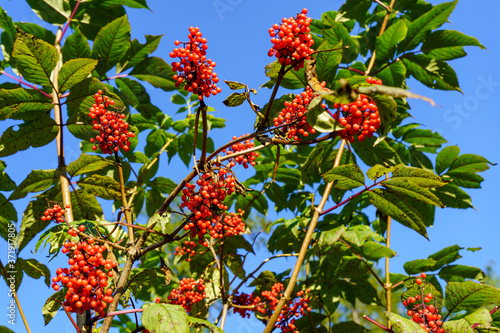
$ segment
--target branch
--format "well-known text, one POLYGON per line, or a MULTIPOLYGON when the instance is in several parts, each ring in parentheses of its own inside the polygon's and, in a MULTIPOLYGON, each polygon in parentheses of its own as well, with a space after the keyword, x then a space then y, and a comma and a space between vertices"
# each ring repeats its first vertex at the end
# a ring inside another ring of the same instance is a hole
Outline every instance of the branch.
MULTIPOLYGON (((390 14, 392 11, 395 1, 396 0, 391 0, 391 1, 388 8, 386 6, 387 11, 386 15, 384 17, 379 34, 380 37, 384 32, 385 30, 386 29, 390 14)), ((375 63, 376 57, 376 50, 374 50, 368 66, 365 72, 365 75, 368 75, 371 71, 375 63)))
POLYGON ((129 226, 127 226, 129 239, 129 243, 131 245, 135 242, 134 235, 134 231, 132 226, 133 222, 132 219, 130 206, 128 204, 125 193, 125 188, 123 172, 122 165, 117 152, 115 152, 115 163, 117 167, 119 175, 121 197, 123 206, 123 210, 125 217, 126 221, 129 226))
POLYGON ((395 332, 391 329, 381 324, 376 321, 365 315, 363 315, 363 318, 367 320, 373 324, 390 333, 394 333, 395 332))
POLYGON ((52 99, 52 96, 48 94, 42 90, 33 85, 30 84, 7 73, 3 71, 0 71, 0 74, 2 74, 16 81, 20 84, 25 85, 40 92, 43 95, 47 97, 52 99))
MULTIPOLYGON (((282 296, 265 328, 264 333, 271 333, 274 329, 275 324, 285 304, 288 300, 295 286, 300 269, 305 258, 305 256, 317 224, 320 214, 330 195, 330 193, 333 187, 333 182, 329 182, 326 186, 320 202, 314 211, 313 216, 307 230, 307 232, 302 244, 298 257, 288 284, 282 296)), ((345 140, 342 140, 334 163, 334 168, 339 166, 341 157, 345 147, 345 140)))
POLYGON ((264 118, 261 121, 258 127, 259 131, 265 128, 266 124, 268 121, 271 109, 278 90, 282 80, 285 75, 285 66, 284 63, 281 67, 276 80, 270 99, 268 103, 264 114, 264 118))
POLYGON ((78 0, 71 14, 62 31, 61 38, 61 40, 66 31, 69 26, 69 25, 73 18, 79 5, 81 1, 82 0, 78 0))

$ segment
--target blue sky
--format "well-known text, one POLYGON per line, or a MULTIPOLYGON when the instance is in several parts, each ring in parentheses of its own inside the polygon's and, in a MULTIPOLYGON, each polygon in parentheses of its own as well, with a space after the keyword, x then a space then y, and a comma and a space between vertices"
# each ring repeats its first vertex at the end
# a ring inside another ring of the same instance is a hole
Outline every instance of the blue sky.
MULTIPOLYGON (((338 9, 343 2, 339 0, 289 1, 236 0, 192 1, 189 6, 158 0, 149 0, 151 11, 127 9, 132 29, 132 37, 144 43, 144 35, 164 35, 156 54, 169 62, 168 54, 174 46, 173 41, 186 39, 189 26, 198 26, 208 40, 208 56, 218 63, 215 69, 221 79, 241 81, 256 89, 266 81, 264 66, 272 60, 266 55, 270 45, 268 29, 282 18, 292 16, 304 7, 309 8, 309 17, 318 18, 325 11, 338 9)), ((497 0, 473 1, 460 1, 445 27, 476 37, 488 49, 466 48, 468 56, 451 62, 458 75, 463 94, 457 92, 433 91, 413 80, 408 83, 412 91, 433 98, 440 107, 435 108, 423 102, 411 100, 413 120, 439 132, 449 141, 447 145, 459 145, 461 152, 482 155, 495 163, 500 162, 498 131, 496 127, 498 107, 496 100, 500 95, 500 82, 498 28, 492 24, 497 22, 500 4, 497 0)), ((435 226, 429 230, 429 241, 396 223, 393 230, 392 247, 400 254, 391 261, 391 271, 401 272, 404 261, 423 258, 447 246, 457 244, 463 247, 482 247, 481 252, 462 251, 463 258, 457 263, 484 268, 494 260, 498 262, 500 226, 497 206, 499 202, 496 186, 500 185, 499 167, 493 167, 481 175, 486 179, 481 190, 469 190, 476 210, 463 210, 445 209, 437 212, 435 226)), ((51 292, 41 281, 25 277, 18 294, 33 332, 73 332, 72 327, 63 313, 59 313, 50 325, 44 328, 40 309, 51 292)), ((245 107, 226 109, 221 102, 230 93, 222 84, 223 92, 206 102, 217 110, 217 116, 227 119, 226 128, 212 133, 216 146, 229 141, 232 137, 253 131, 254 114, 245 107)), ((49 145, 41 148, 28 150, 4 159, 7 164, 7 172, 18 185, 32 169, 44 169, 55 168, 56 145, 49 145)), ((0 0, 0 4, 15 21, 34 22, 54 31, 53 26, 40 21, 23 0, 0 0)), ((261 323, 242 321, 237 316, 228 321, 229 332, 250 332, 262 328, 261 323)), ((177 108, 169 102, 169 95, 151 87, 152 101, 166 113, 173 114, 177 108)), ((181 165, 177 160, 169 170, 165 162, 161 167, 165 175, 177 182, 186 175, 174 166, 181 165)), ((31 254, 32 244, 20 254, 24 258, 36 258, 42 262, 47 254, 42 252, 31 254)), ((260 105, 265 104, 271 92, 263 88, 253 101, 260 105)), ((79 152, 76 140, 73 148, 67 147, 67 163, 78 158, 79 152)), ((62 256, 50 264, 52 271, 65 264, 62 256)), ((26 332, 19 317, 14 332, 26 332)), ((18 211, 22 212, 28 201, 19 199, 18 211)), ((263 257, 256 257, 248 263, 254 268, 263 257)), ((0 282, 0 296, 7 293, 6 285, 0 282)), ((0 123, 1 131, 14 123, 0 123)), ((6 316, 1 312, 0 325, 4 325, 6 316)), ((5 263, 6 251, 1 251, 0 257, 5 263)), ((0 82, 11 81, 5 77, 0 77, 0 82)), ((290 265, 294 262, 283 260, 283 264, 290 265)), ((245 176, 252 172, 241 170, 245 176)), ((5 306, 7 301, 1 301, 0 306, 5 306)), ((435 5, 443 1, 430 1, 435 5)), ((5 242, 0 241, 3 250, 5 242)))

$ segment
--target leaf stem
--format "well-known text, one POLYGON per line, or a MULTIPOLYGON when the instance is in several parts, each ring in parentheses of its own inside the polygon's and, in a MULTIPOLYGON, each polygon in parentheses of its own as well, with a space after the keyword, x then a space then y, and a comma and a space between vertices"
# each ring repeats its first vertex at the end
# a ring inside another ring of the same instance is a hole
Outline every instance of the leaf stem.
POLYGON ((81 1, 82 0, 78 0, 71 14, 62 31, 61 38, 61 40, 66 31, 69 26, 69 25, 73 18, 79 5, 81 1))
POLYGON ((368 264, 368 262, 359 254, 355 251, 351 245, 344 240, 345 239, 340 238, 339 240, 351 250, 359 259, 363 261, 363 262, 375 278, 380 285, 384 288, 386 288, 383 281, 379 278, 379 277, 368 264))
MULTIPOLYGON (((324 191, 320 202, 314 211, 313 216, 310 222, 304 239, 295 265, 288 284, 282 296, 266 326, 264 333, 270 333, 274 330, 276 322, 285 304, 288 300, 295 286, 299 272, 303 263, 308 248, 317 224, 320 214, 330 195, 330 193, 333 187, 333 182, 328 182, 324 191)), ((346 141, 342 139, 334 164, 334 168, 339 166, 340 164, 341 157, 345 147, 346 141)))
MULTIPOLYGON (((392 309, 392 291, 390 277, 390 258, 386 256, 385 261, 385 283, 384 287, 386 291, 386 310, 391 313, 392 309)), ((391 239, 391 223, 392 221, 391 216, 387 216, 387 228, 386 247, 390 249, 391 239)), ((392 326, 390 321, 388 318, 387 323, 388 329, 392 326)), ((386 180, 389 178, 387 173, 386 175, 386 180)))
POLYGON ((386 331, 392 333, 394 333, 395 332, 391 329, 381 324, 376 321, 365 315, 363 315, 363 318, 367 320, 373 324, 386 331))
POLYGON ((51 99, 52 99, 52 95, 48 94, 42 90, 33 85, 30 84, 7 73, 3 71, 0 71, 0 74, 2 74, 16 81, 20 84, 25 85, 33 89, 38 91, 43 95, 51 99))
POLYGON ((133 223, 131 214, 131 210, 128 204, 127 199, 125 193, 125 188, 122 164, 119 157, 117 152, 115 152, 115 163, 117 167, 119 175, 121 196, 125 218, 128 225, 127 228, 128 229, 129 243, 131 245, 135 243, 134 234, 134 230, 132 226, 133 223))
MULTIPOLYGON (((388 8, 384 6, 387 10, 387 12, 383 20, 379 34, 380 37, 385 31, 389 18, 391 12, 395 3, 395 0, 391 0, 391 1, 388 8)), ((375 63, 376 57, 376 50, 374 50, 368 66, 364 74, 369 75, 375 63)))
POLYGON ((276 80, 270 99, 268 103, 264 114, 264 118, 261 121, 258 127, 259 131, 264 129, 268 121, 271 109, 278 90, 280 86, 282 80, 285 75, 285 67, 284 63, 281 67, 276 80))

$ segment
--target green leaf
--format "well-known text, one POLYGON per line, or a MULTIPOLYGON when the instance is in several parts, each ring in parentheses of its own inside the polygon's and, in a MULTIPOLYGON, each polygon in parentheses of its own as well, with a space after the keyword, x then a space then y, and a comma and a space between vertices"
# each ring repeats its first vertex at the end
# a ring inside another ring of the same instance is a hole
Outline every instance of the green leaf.
POLYGON ((349 230, 345 231, 343 234, 343 238, 347 241, 360 247, 364 244, 366 240, 372 238, 374 234, 374 232, 368 226, 364 225, 355 225, 357 226, 350 227, 349 230))
POLYGON ((331 28, 323 29, 322 32, 323 38, 333 45, 339 45, 341 42, 343 47, 349 47, 343 50, 342 55, 342 63, 350 63, 354 61, 357 57, 359 52, 359 42, 350 35, 346 27, 341 23, 337 21, 331 22, 331 28))
POLYGON ((437 188, 434 191, 435 194, 441 201, 446 207, 466 209, 467 208, 473 208, 470 196, 464 191, 457 186, 452 184, 446 184, 445 186, 437 188))
POLYGON ((322 97, 316 97, 310 102, 306 116, 306 120, 309 125, 319 132, 331 132, 335 130, 339 130, 343 127, 335 121, 332 117, 329 112, 322 107, 322 97))
POLYGON ((406 37, 401 43, 399 47, 399 51, 402 52, 413 49, 419 44, 427 39, 430 32, 431 31, 438 28, 447 21, 448 17, 454 9, 458 1, 459 0, 440 4, 432 7, 432 9, 415 20, 408 25, 408 29, 406 37))
POLYGON ((235 107, 240 105, 244 103, 247 97, 247 93, 240 93, 232 92, 223 102, 223 104, 229 107, 235 107))
POLYGON ((90 108, 95 102, 95 94, 98 90, 102 90, 106 96, 115 101, 114 107, 119 110, 125 108, 124 104, 120 98, 109 90, 107 85, 102 83, 95 76, 84 80, 77 84, 72 88, 66 101, 68 106, 68 113, 70 116, 77 112, 87 115, 90 108))
POLYGON ((16 264, 16 269, 20 269, 30 277, 34 279, 38 279, 43 276, 45 279, 45 283, 49 288, 51 281, 50 272, 48 268, 43 264, 39 262, 35 259, 26 259, 18 258, 16 264))
POLYGON ((45 115, 55 106, 52 103, 51 99, 44 95, 39 90, 20 88, 15 89, 0 89, 0 120, 11 119, 31 120, 36 119, 45 115))
MULTIPOLYGON (((387 95, 398 98, 407 98, 420 99, 425 101, 429 103, 433 106, 436 106, 435 102, 431 99, 427 97, 413 93, 407 90, 400 88, 396 87, 392 87, 384 85, 374 85, 366 86, 360 85, 356 87, 358 92, 369 95, 376 94, 380 94, 387 95)), ((397 108, 397 104, 396 106, 389 105, 392 107, 397 108)), ((389 103, 385 102, 387 104, 389 103)))
POLYGON ((400 19, 393 24, 381 35, 376 38, 376 44, 375 48, 377 55, 377 59, 378 59, 384 62, 388 62, 392 61, 395 55, 398 43, 402 41, 406 36, 407 31, 406 20, 400 19))
POLYGON ((132 289, 134 294, 135 294, 144 287, 148 287, 153 285, 157 277, 157 275, 156 270, 152 268, 147 268, 149 269, 142 269, 136 273, 132 274, 131 275, 129 279, 129 285, 132 289))
POLYGON ((44 21, 52 24, 56 24, 61 25, 66 23, 71 14, 71 10, 68 6, 64 6, 64 2, 59 0, 42 0, 44 1, 36 0, 27 0, 28 3, 33 11, 44 21))
POLYGON ((169 194, 174 190, 177 185, 175 182, 168 178, 162 177, 160 176, 155 178, 151 181, 146 182, 147 185, 159 191, 160 193, 169 194))
POLYGON ((59 87, 59 92, 63 92, 69 90, 76 84, 82 81, 88 77, 92 72, 96 66, 98 60, 80 58, 78 59, 72 59, 63 64, 59 73, 58 81, 59 87))
POLYGON ((469 36, 457 31, 451 30, 439 30, 431 33, 429 36, 424 42, 421 48, 422 51, 429 56, 437 60, 450 60, 466 56, 463 46, 477 46, 484 50, 485 48, 476 38, 469 36))
POLYGON ((42 309, 42 314, 44 318, 44 325, 46 326, 55 316, 61 307, 62 306, 62 302, 65 300, 66 292, 63 288, 49 297, 45 303, 42 309))
POLYGON ((386 166, 395 165, 402 162, 394 149, 388 145, 388 144, 385 140, 380 142, 376 145, 374 145, 376 138, 366 138, 363 142, 355 141, 352 145, 355 152, 362 161, 369 166, 373 166, 377 164, 386 165, 386 166))
POLYGON ((183 96, 179 94, 173 94, 171 98, 171 102, 178 105, 185 105, 187 102, 184 96, 183 96))
POLYGON ((92 155, 82 154, 77 160, 72 162, 67 166, 67 170, 68 174, 72 177, 86 173, 93 172, 100 170, 112 164, 109 160, 105 159, 100 156, 96 155, 92 155))
POLYGON ((378 164, 371 168, 366 172, 366 176, 370 179, 375 181, 382 176, 388 174, 394 170, 394 166, 389 168, 378 164))
POLYGON ((383 245, 373 241, 367 241, 362 247, 363 257, 364 257, 369 260, 376 261, 384 257, 391 258, 397 255, 397 252, 383 245))
POLYGON ((457 245, 452 245, 454 246, 449 246, 433 254, 429 255, 429 258, 432 259, 436 260, 438 262, 429 270, 436 270, 461 258, 463 257, 459 254, 459 251, 464 248, 462 248, 457 245))
POLYGON ((440 278, 441 278, 447 282, 458 277, 462 279, 473 279, 481 281, 486 277, 485 273, 480 269, 476 267, 461 265, 447 265, 440 270, 438 274, 440 278))
POLYGON ((500 289, 488 285, 476 283, 471 281, 467 281, 465 282, 449 282, 446 287, 446 297, 445 301, 446 307, 450 313, 458 312, 464 310, 469 312, 479 308, 493 304, 500 304, 500 289))
POLYGON ((450 167, 448 172, 445 174, 449 175, 453 173, 475 173, 484 171, 489 169, 488 164, 492 164, 487 159, 481 156, 472 154, 464 154, 459 156, 453 162, 450 167))
MULTIPOLYGON (((8 328, 4 326, 0 326, 0 333, 15 333, 15 332, 8 328)), ((14 299, 11 300, 14 301, 14 299)))
POLYGON ((120 184, 112 178, 108 176, 104 176, 96 174, 92 174, 92 175, 82 180, 78 181, 78 185, 80 186, 88 192, 107 200, 120 200, 121 198, 120 184))
POLYGON ((41 231, 48 225, 49 225, 51 221, 43 221, 40 219, 43 214, 45 210, 47 205, 44 199, 30 202, 24 212, 19 232, 18 245, 18 252, 21 252, 23 248, 27 246, 30 241, 41 231))
POLYGON ((155 35, 146 35, 146 44, 141 44, 135 39, 130 43, 130 47, 127 53, 126 58, 127 59, 123 64, 119 63, 117 66, 117 74, 135 66, 147 58, 149 54, 153 53, 157 48, 163 35, 153 36, 155 35))
POLYGON ((15 182, 11 179, 9 175, 4 171, 6 167, 6 163, 5 162, 0 160, 0 191, 11 191, 15 190, 16 186, 15 182))
POLYGON ((355 164, 348 164, 335 167, 323 175, 323 179, 327 182, 335 182, 334 187, 344 190, 348 190, 356 188, 365 185, 365 178, 363 173, 359 167, 355 164))
POLYGON ((402 61, 396 61, 384 68, 384 69, 377 73, 377 77, 383 81, 385 86, 389 86, 403 88, 404 86, 403 84, 405 80, 407 70, 405 66, 402 61))
POLYGON ((394 313, 386 311, 384 315, 391 323, 391 329, 396 333, 425 333, 426 331, 419 326, 420 325, 411 320, 394 313))
POLYGON ((416 231, 427 239, 426 227, 422 217, 417 209, 410 202, 391 193, 377 188, 368 192, 368 196, 371 203, 384 214, 388 215, 405 226, 416 231))
POLYGON ((29 193, 34 192, 38 192, 43 191, 47 189, 58 182, 59 178, 59 173, 55 168, 50 170, 33 170, 22 182, 14 191, 10 196, 8 200, 15 200, 23 198, 29 193))
POLYGON ((224 331, 209 321, 194 317, 189 316, 188 319, 190 323, 190 324, 197 325, 201 325, 206 327, 211 330, 209 331, 211 332, 224 333, 224 331))
POLYGON ((231 90, 236 90, 243 89, 247 86, 244 84, 239 82, 233 81, 224 80, 224 82, 228 85, 231 90))
POLYGON ((323 246, 331 246, 340 239, 340 237, 346 232, 346 228, 343 224, 341 226, 334 229, 322 232, 318 241, 319 244, 323 246))
MULTIPOLYGON (((289 89, 300 89, 304 88, 307 84, 305 77, 305 72, 303 68, 298 71, 292 70, 287 71, 284 76, 282 80, 280 85, 284 88, 289 89)), ((265 72, 266 76, 270 78, 272 82, 276 82, 276 80, 281 69, 282 66, 277 60, 265 66, 265 72)))
POLYGON ((13 54, 12 55, 16 63, 16 67, 25 79, 33 83, 40 84, 46 86, 51 86, 51 81, 50 80, 52 71, 56 66, 58 59, 58 54, 55 47, 42 40, 36 38, 32 35, 26 33, 18 29, 17 38, 14 44, 13 54))
POLYGON ((416 147, 427 146, 435 146, 439 147, 443 144, 447 142, 440 134, 436 132, 432 132, 431 130, 421 129, 416 128, 406 132, 403 136, 402 140, 406 141, 416 147))
POLYGON ((446 184, 440 177, 429 171, 422 169, 414 167, 409 167, 401 164, 397 165, 392 173, 392 178, 396 178, 405 179, 416 184, 417 185, 424 188, 435 188, 443 186, 446 184))
POLYGON ((15 22, 16 27, 24 32, 32 35, 36 38, 40 39, 50 44, 50 45, 54 45, 56 37, 54 33, 51 31, 37 24, 29 22, 15 22))
POLYGON ((409 180, 400 178, 396 178, 394 179, 385 180, 380 184, 387 188, 391 192, 402 197, 406 197, 406 200, 412 201, 415 200, 425 204, 429 204, 444 208, 444 206, 441 202, 437 196, 436 196, 429 190, 416 185, 409 180))
POLYGON ((63 61, 66 62, 73 59, 84 58, 92 58, 92 51, 90 47, 86 37, 82 33, 79 27, 76 27, 71 35, 68 36, 63 45, 62 49, 63 61))
POLYGON ((0 7, 0 28, 4 30, 1 36, 2 52, 6 61, 10 62, 10 59, 16 37, 16 32, 17 34, 16 28, 11 18, 4 9, 0 7))
POLYGON ((343 50, 341 49, 342 45, 342 41, 337 44, 332 44, 327 40, 325 40, 318 46, 317 51, 322 51, 317 54, 316 59, 316 68, 318 79, 321 83, 323 81, 330 85, 334 81, 336 73, 342 57, 343 50), (331 51, 325 51, 327 50, 333 50, 331 51))
POLYGON ((445 179, 451 181, 453 185, 468 188, 481 188, 481 182, 485 180, 483 177, 473 172, 460 172, 456 171, 452 172, 448 171, 443 177, 445 179))
POLYGON ((450 90, 456 90, 461 92, 456 74, 453 68, 444 61, 438 60, 424 54, 408 54, 403 58, 404 65, 406 66, 408 73, 425 85, 433 89, 450 90))
POLYGON ((151 104, 150 97, 145 88, 138 81, 134 80, 125 77, 123 78, 119 78, 115 79, 116 84, 120 91, 123 97, 124 101, 131 105, 132 107, 136 108, 140 105, 151 104))
POLYGON ((459 155, 461 149, 457 146, 449 146, 444 148, 439 152, 439 153, 436 158, 436 161, 435 170, 437 174, 441 174, 452 165, 452 163, 456 160, 459 155))
POLYGON ((172 70, 171 66, 166 63, 163 59, 155 57, 149 57, 134 67, 134 68, 129 74, 143 81, 147 81, 155 87, 160 88, 165 91, 171 91, 176 89, 174 80, 173 79, 174 72, 172 70))
POLYGON ((103 6, 111 7, 122 6, 127 6, 132 8, 149 9, 147 5, 147 1, 145 0, 103 0, 101 2, 103 6))
POLYGON ((444 322, 443 327, 447 333, 477 332, 476 331, 480 332, 487 332, 491 333, 500 331, 500 329, 494 327, 490 327, 491 322, 493 321, 488 309, 483 308, 472 313, 468 315, 463 318, 456 320, 452 320, 444 322), (479 328, 473 329, 474 324, 479 324, 479 328))
POLYGON ((104 77, 107 71, 113 68, 123 57, 127 52, 130 41, 130 33, 131 29, 126 15, 125 15, 109 23, 100 30, 95 39, 93 46, 93 57, 99 60, 96 69, 100 77, 104 77))
POLYGON ((381 127, 380 132, 382 136, 386 136, 389 132, 391 128, 392 123, 396 120, 397 112, 397 104, 392 97, 378 94, 370 96, 377 106, 381 121, 380 123, 381 127))

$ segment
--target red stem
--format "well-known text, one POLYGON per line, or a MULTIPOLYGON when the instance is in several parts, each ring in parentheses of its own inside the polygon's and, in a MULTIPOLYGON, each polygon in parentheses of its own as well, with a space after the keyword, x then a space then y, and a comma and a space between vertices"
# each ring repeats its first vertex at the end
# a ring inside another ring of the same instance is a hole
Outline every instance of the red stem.
POLYGON ((379 185, 382 181, 380 181, 370 186, 365 188, 359 192, 349 197, 343 201, 328 209, 320 213, 320 216, 328 213, 341 206, 346 203, 365 192, 369 190, 375 186, 379 185))
POLYGON ((48 98, 52 99, 52 96, 50 95, 38 88, 33 85, 30 84, 9 74, 3 71, 0 71, 0 74, 2 74, 7 76, 18 82, 19 84, 23 84, 29 87, 38 91, 48 98))
POLYGON ((73 18, 79 5, 81 0, 78 0, 70 16, 70 17, 66 23, 62 31, 61 39, 62 39, 66 31, 69 26, 69 25, 73 18))

